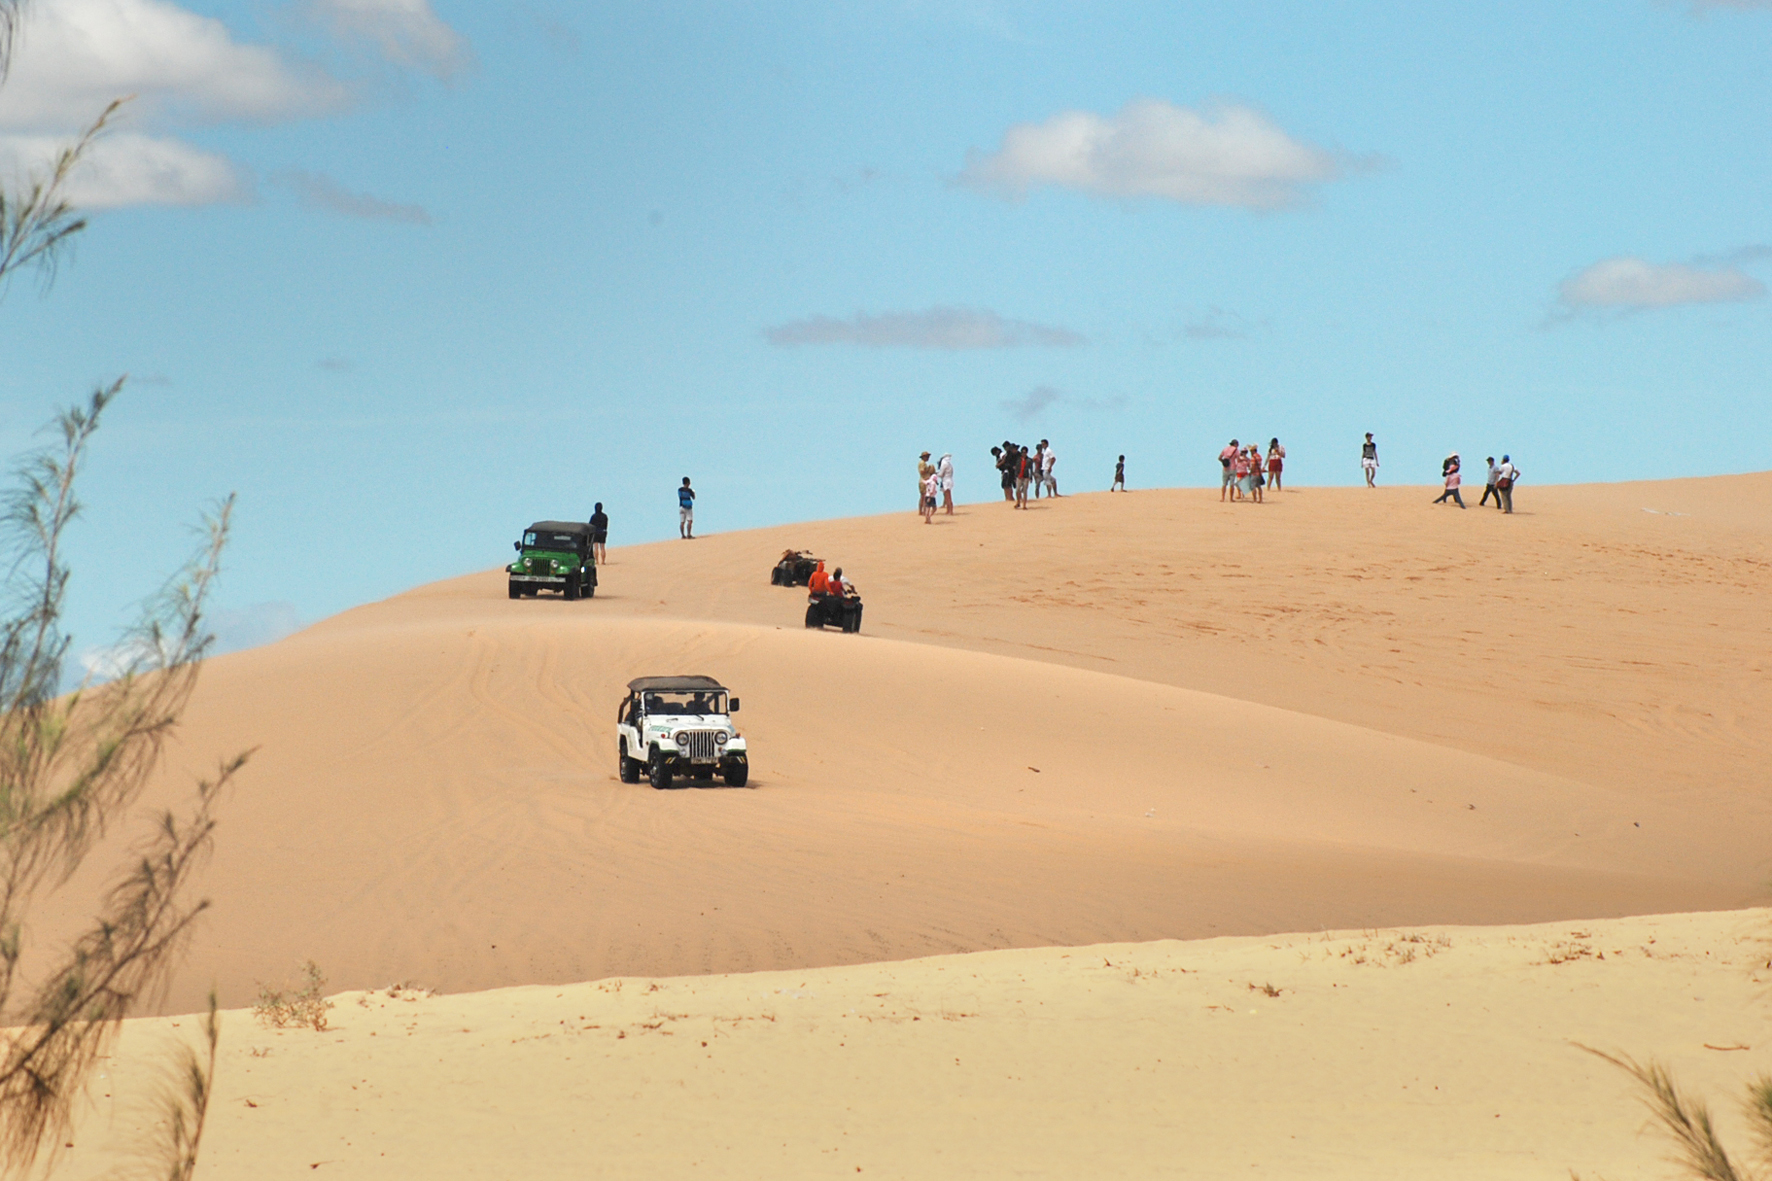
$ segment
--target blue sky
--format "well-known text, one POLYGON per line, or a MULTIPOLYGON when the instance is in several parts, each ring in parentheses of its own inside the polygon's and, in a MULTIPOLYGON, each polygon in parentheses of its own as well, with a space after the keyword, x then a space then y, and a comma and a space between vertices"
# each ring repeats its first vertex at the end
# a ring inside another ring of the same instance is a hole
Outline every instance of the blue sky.
POLYGON ((825 2, 471 6, 439 0, 299 0, 293 3, 36 0, 0 103, 0 167, 19 175, 117 93, 139 96, 76 190, 93 221, 46 296, 27 274, 0 300, 0 442, 16 454, 58 407, 124 371, 135 376, 95 446, 71 614, 82 644, 97 644, 191 543, 186 527, 209 498, 241 495, 222 603, 236 637, 261 636, 418 583, 499 563, 523 523, 609 507, 617 544, 672 535, 677 480, 695 478, 703 530, 908 508, 915 453, 953 451, 963 500, 994 495, 986 451, 994 440, 1052 438, 1067 488, 1104 488, 1121 451, 1133 486, 1207 484, 1226 438, 1283 438, 1297 483, 1355 483, 1360 432, 1376 432, 1389 482, 1432 482, 1443 453, 1511 452, 1535 483, 1693 475, 1768 468, 1772 159, 1772 3, 1639 0, 1562 4, 825 2))

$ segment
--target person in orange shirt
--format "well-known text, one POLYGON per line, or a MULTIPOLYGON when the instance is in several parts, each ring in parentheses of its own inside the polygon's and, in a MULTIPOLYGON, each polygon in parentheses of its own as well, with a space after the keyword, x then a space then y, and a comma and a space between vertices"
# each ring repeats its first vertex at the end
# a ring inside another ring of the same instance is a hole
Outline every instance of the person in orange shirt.
POLYGON ((820 559, 816 564, 814 572, 810 575, 808 587, 810 594, 815 595, 826 593, 828 586, 828 576, 825 571, 824 562, 820 559))

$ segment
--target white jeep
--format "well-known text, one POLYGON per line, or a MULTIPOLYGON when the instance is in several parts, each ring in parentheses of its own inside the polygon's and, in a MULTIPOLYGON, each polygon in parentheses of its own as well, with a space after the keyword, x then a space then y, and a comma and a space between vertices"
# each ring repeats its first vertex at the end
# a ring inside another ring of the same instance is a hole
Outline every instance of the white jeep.
POLYGON ((640 677, 628 683, 629 691, 618 712, 618 772, 622 783, 638 783, 643 768, 655 789, 669 789, 676 774, 708 781, 718 772, 729 786, 744 786, 748 778, 748 754, 745 739, 739 735, 729 715, 738 711, 740 702, 715 680, 706 676, 640 677))

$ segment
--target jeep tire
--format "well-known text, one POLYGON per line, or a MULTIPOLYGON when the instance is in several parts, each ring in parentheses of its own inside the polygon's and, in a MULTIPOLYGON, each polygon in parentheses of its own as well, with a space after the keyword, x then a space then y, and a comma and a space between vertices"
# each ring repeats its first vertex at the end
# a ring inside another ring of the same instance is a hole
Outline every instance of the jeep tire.
POLYGON ((628 757, 625 737, 619 741, 618 750, 618 776, 621 782, 630 784, 639 783, 642 763, 637 760, 628 757))
POLYGON ((566 576, 563 588, 563 598, 568 601, 576 601, 579 597, 579 576, 574 573, 566 576))
POLYGON ((520 598, 522 594, 521 586, 514 580, 509 581, 509 598, 514 600, 520 598))
POLYGON ((648 776, 651 786, 657 790, 669 790, 672 785, 672 772, 668 764, 658 749, 654 748, 651 753, 648 765, 648 776))
POLYGON ((728 786, 737 787, 742 787, 746 785, 748 777, 748 763, 740 762, 729 764, 723 774, 724 781, 728 786))

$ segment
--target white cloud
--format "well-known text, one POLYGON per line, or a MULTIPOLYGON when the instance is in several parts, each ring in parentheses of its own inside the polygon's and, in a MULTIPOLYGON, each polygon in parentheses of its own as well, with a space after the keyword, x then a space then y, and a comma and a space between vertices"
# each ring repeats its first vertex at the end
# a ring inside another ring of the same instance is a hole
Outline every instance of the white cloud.
POLYGON ((1052 386, 1042 385, 1019 398, 1005 400, 1001 406, 1022 422, 1029 421, 1053 404, 1061 400, 1062 394, 1052 386))
POLYGON ((466 41, 435 14, 428 0, 306 0, 303 6, 309 15, 342 40, 368 41, 386 60, 403 67, 421 69, 448 83, 472 64, 472 53, 466 41))
POLYGON ((1299 204, 1308 186, 1345 176, 1346 162, 1334 153, 1291 137, 1263 114, 1247 106, 1225 105, 1201 112, 1153 99, 1133 100, 1110 118, 1085 111, 1065 111, 1041 123, 1011 126, 996 152, 969 150, 959 183, 1011 199, 1020 199, 1034 186, 1050 185, 1104 197, 1165 199, 1184 204, 1273 209, 1299 204))
MULTIPOLYGON (((252 198, 251 178, 233 162, 176 139, 118 132, 106 135, 94 143, 68 180, 64 195, 76 208, 92 210, 142 205, 194 206, 246 201, 252 198)), ((17 181, 34 172, 42 172, 67 141, 51 136, 0 136, 0 174, 17 181)))
POLYGON ((315 68, 289 63, 273 48, 237 43, 223 23, 162 0, 43 0, 28 7, 0 110, 0 127, 17 131, 67 132, 88 125, 112 100, 125 95, 138 96, 129 109, 132 117, 269 120, 324 113, 345 107, 351 96, 346 86, 315 68))
POLYGON ((137 639, 109 646, 89 648, 81 652, 79 659, 86 680, 95 684, 115 680, 131 672, 140 672, 159 666, 167 657, 166 652, 158 652, 150 643, 137 639))
POLYGON ((266 602, 235 609, 217 610, 210 614, 208 622, 214 641, 211 648, 212 656, 271 643, 299 631, 303 625, 295 606, 286 602, 266 602))
POLYGON ((1745 301, 1762 297, 1768 292, 1765 284, 1734 265, 1655 264, 1633 256, 1618 256, 1597 262, 1571 276, 1558 286, 1560 303, 1570 311, 1658 309, 1682 305, 1745 301))
MULTIPOLYGON (((212 639, 208 655, 214 656, 268 644, 299 631, 303 626, 294 605, 284 602, 270 602, 250 605, 239 609, 213 611, 206 620, 212 639)), ((162 665, 170 656, 170 650, 158 651, 144 639, 132 638, 114 645, 88 648, 81 652, 78 659, 87 680, 92 683, 112 681, 132 671, 139 673, 162 665)))
POLYGON ((1226 340, 1247 338, 1253 328, 1267 328, 1266 321, 1252 322, 1236 312, 1213 306, 1194 316, 1180 328, 1179 335, 1192 340, 1226 340))
POLYGON ((277 174, 275 179, 293 189, 306 206, 325 210, 345 216, 375 220, 387 220, 411 224, 430 225, 433 219, 421 205, 388 202, 367 193, 354 193, 344 188, 327 175, 293 170, 277 174))
POLYGON ((1088 343, 1085 337, 1068 329, 1006 318, 993 311, 946 307, 937 307, 921 312, 858 313, 847 321, 819 315, 764 330, 764 335, 772 344, 782 347, 842 343, 878 348, 895 347, 956 351, 1030 346, 1073 347, 1088 343))
POLYGON ((1061 403, 1079 407, 1093 412, 1122 410, 1128 402, 1122 394, 1103 399, 1072 397, 1049 385, 1040 385, 1021 397, 1006 400, 1001 403, 1002 408, 1024 423, 1030 421, 1050 407, 1061 403))

